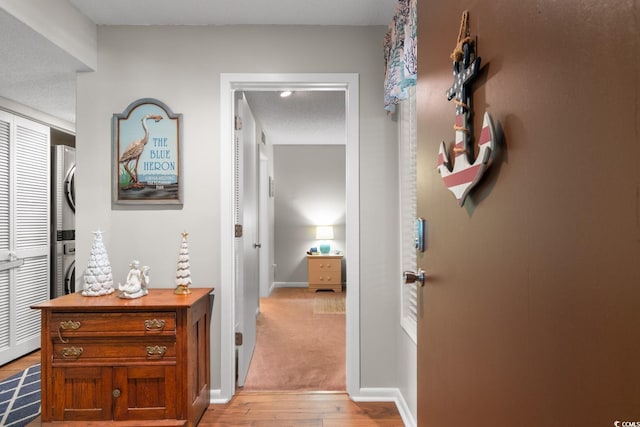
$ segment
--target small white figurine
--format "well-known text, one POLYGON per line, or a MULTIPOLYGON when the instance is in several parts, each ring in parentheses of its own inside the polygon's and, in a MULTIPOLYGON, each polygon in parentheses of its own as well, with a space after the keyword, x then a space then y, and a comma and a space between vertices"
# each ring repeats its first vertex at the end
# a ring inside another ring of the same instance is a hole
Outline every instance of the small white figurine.
POLYGON ((130 270, 127 276, 127 279, 125 285, 119 284, 118 289, 118 297, 128 299, 138 298, 148 294, 149 272, 150 268, 147 266, 140 267, 140 262, 137 260, 133 260, 130 264, 130 270))
POLYGON ((150 267, 146 266, 142 266, 142 286, 145 292, 145 294, 148 293, 148 286, 150 281, 149 274, 150 267))
POLYGON ((105 246, 102 237, 102 231, 94 231, 94 240, 92 246, 87 268, 83 274, 84 284, 82 294, 84 296, 101 296, 110 294, 114 292, 111 268, 105 246))

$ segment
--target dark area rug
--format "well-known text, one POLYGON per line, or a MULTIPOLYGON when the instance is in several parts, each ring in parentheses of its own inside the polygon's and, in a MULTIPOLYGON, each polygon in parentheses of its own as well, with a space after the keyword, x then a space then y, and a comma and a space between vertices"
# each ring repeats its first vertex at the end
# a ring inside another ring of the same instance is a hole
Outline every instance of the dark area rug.
POLYGON ((40 413, 40 364, 36 364, 19 373, 16 374, 0 382, 0 426, 9 427, 24 427, 36 418, 40 413))

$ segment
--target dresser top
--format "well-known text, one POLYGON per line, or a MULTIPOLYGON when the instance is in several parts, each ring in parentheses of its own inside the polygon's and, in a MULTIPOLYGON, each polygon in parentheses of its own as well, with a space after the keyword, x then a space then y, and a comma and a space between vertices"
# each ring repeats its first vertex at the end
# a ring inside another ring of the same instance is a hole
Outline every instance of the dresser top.
POLYGON ((307 255, 307 258, 310 259, 339 259, 343 258, 343 255, 337 255, 333 254, 335 255, 307 255))
POLYGON ((187 295, 178 295, 174 294, 174 289, 164 289, 150 288, 148 295, 134 299, 123 299, 116 296, 116 291, 111 294, 103 296, 84 296, 79 292, 66 295, 35 305, 31 306, 32 309, 86 309, 98 311, 103 310, 111 310, 120 308, 125 309, 165 309, 189 307, 196 303, 200 299, 213 292, 214 288, 189 288, 192 293, 187 295))

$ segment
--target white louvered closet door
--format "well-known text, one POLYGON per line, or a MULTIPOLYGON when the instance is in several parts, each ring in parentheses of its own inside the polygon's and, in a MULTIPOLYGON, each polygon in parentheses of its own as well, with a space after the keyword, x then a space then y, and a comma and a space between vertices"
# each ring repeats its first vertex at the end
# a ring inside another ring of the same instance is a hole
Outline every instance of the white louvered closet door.
MULTIPOLYGON (((416 135, 417 131, 415 86, 408 88, 409 98, 398 105, 399 152, 400 187, 401 259, 402 271, 417 271, 417 259, 415 243, 415 223, 417 215, 417 204, 416 181, 417 176, 416 161, 416 135)), ((417 283, 406 284, 402 278, 401 285, 401 324, 403 328, 413 341, 417 343, 417 283)))
POLYGON ((30 309, 31 305, 46 301, 49 297, 49 228, 50 170, 49 127, 0 111, 0 365, 10 361, 40 347, 40 312, 30 309))

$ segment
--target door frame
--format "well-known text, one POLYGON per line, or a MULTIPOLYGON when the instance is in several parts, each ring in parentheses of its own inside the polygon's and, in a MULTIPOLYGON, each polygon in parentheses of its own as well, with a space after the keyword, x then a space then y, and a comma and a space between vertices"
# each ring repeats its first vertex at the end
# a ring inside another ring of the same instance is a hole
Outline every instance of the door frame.
POLYGON ((360 394, 360 310, 359 198, 359 75, 355 73, 304 73, 298 74, 222 73, 220 77, 220 177, 221 181, 220 192, 221 201, 220 224, 221 263, 219 287, 217 291, 221 313, 220 338, 221 358, 211 363, 220 363, 220 391, 213 396, 215 401, 229 401, 235 392, 235 336, 234 332, 235 306, 234 265, 233 253, 234 243, 234 203, 233 110, 233 95, 235 91, 291 89, 345 91, 346 139, 346 241, 345 245, 346 279, 348 286, 346 297, 346 391, 351 396, 360 394))
POLYGON ((259 260, 259 298, 269 297, 271 286, 269 282, 269 257, 264 255, 270 255, 271 249, 270 243, 271 239, 269 232, 269 215, 268 211, 269 189, 269 180, 268 159, 266 155, 259 150, 259 162, 258 207, 258 241, 261 245, 261 248, 258 252, 259 260))

